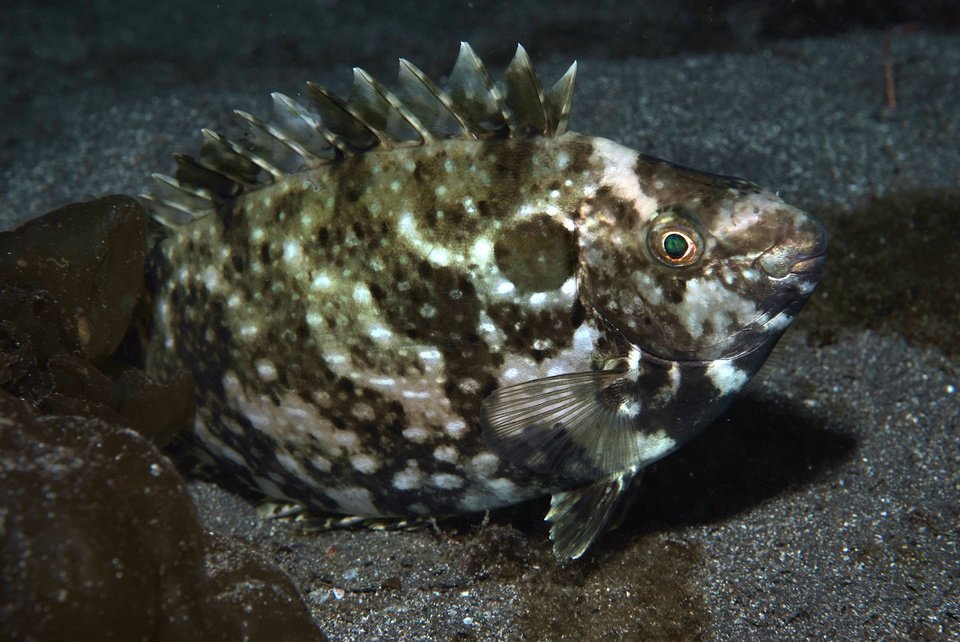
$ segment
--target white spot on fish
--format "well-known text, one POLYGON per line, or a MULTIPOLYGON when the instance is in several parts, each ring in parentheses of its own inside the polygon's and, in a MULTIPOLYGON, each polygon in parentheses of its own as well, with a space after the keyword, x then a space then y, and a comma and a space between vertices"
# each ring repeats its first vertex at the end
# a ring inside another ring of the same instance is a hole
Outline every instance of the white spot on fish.
POLYGON ((433 455, 436 460, 453 464, 457 463, 459 456, 459 451, 453 445, 441 445, 434 450, 433 455))
POLYGON ((642 407, 640 401, 635 399, 632 399, 621 402, 619 409, 620 414, 624 415, 630 418, 635 418, 640 415, 642 407))
POLYGON ((401 433, 405 439, 417 444, 424 443, 430 436, 430 432, 424 428, 419 426, 412 426, 404 429, 401 433))
POLYGON ((468 433, 467 426, 463 420, 453 420, 444 425, 444 430, 449 436, 455 439, 461 439, 468 433))
POLYGON ((646 435, 642 433, 636 433, 637 450, 641 463, 648 463, 663 456, 672 450, 676 445, 676 441, 661 430, 651 435, 646 435))
POLYGON ((451 255, 449 251, 444 248, 439 247, 435 247, 428 254, 428 260, 435 265, 443 267, 449 265, 451 261, 451 255))
POLYGON ((515 285, 511 282, 506 280, 503 280, 497 285, 496 292, 501 295, 506 295, 511 293, 515 289, 515 285))
POLYGON ((491 477, 495 474, 499 464, 499 458, 492 453, 486 452, 477 455, 472 458, 470 462, 471 466, 477 473, 486 477, 491 477))
POLYGON ((490 489, 500 500, 510 502, 516 501, 518 497, 522 496, 518 491, 516 484, 512 481, 506 478, 496 478, 489 481, 487 485, 490 489))
POLYGON ((412 490, 421 488, 423 480, 423 475, 416 460, 411 459, 407 461, 407 465, 405 469, 395 474, 392 481, 393 487, 398 490, 412 490))
POLYGON ((278 374, 275 366, 271 361, 264 359, 260 359, 255 362, 256 371, 261 380, 265 382, 271 382, 276 381, 278 374))
POLYGON ((418 355, 422 360, 427 361, 434 361, 442 359, 442 354, 439 350, 432 348, 427 348, 419 351, 418 355))
POLYGON ((481 265, 486 265, 492 257, 494 248, 493 244, 488 238, 479 238, 474 244, 472 248, 471 255, 472 259, 477 263, 481 265))
POLYGON ((742 388, 749 378, 746 372, 736 367, 732 361, 728 360, 717 360, 710 363, 707 368, 706 373, 711 382, 718 391, 721 396, 733 393, 742 388))
POLYGON ((286 240, 284 243, 283 259, 288 263, 296 263, 300 261, 302 254, 302 249, 299 243, 293 240, 286 240))
POLYGON ((204 271, 203 275, 204 285, 208 291, 213 292, 217 289, 220 283, 220 275, 217 269, 213 266, 208 266, 204 271))
POLYGON ((372 324, 367 331, 369 336, 373 339, 379 341, 385 341, 390 339, 395 335, 392 331, 380 324, 372 324))
POLYGON ((329 488, 324 492, 331 500, 335 501, 341 511, 348 514, 363 515, 372 515, 377 514, 377 510, 374 504, 372 495, 369 490, 359 487, 348 487, 346 488, 329 488))
POLYGON ((355 433, 345 430, 337 430, 334 434, 334 438, 335 442, 345 449, 349 451, 355 450, 359 445, 359 438, 355 433))
POLYGON ((375 458, 371 456, 363 454, 351 456, 350 460, 351 466, 357 471, 366 474, 371 474, 380 469, 381 463, 375 458))
POLYGON ((353 293, 353 298, 356 303, 363 305, 369 305, 372 301, 372 296, 368 287, 363 282, 355 285, 353 293))
POLYGON ((431 476, 430 481, 431 485, 440 489, 449 490, 458 489, 462 487, 464 483, 464 479, 456 475, 445 473, 436 473, 431 476))
POLYGON ((731 319, 741 326, 745 325, 757 316, 756 304, 752 301, 727 290, 721 281, 701 278, 692 278, 687 280, 683 299, 677 307, 679 320, 693 337, 711 338, 704 331, 708 321, 714 330, 710 336, 719 335, 721 339, 727 337, 726 329, 731 319), (719 300, 724 302, 722 306, 716 304, 719 300))
POLYGON ((372 421, 376 419, 376 415, 372 407, 366 403, 358 402, 352 406, 351 413, 356 419, 363 421, 372 421))
POLYGON ((631 203, 637 210, 651 212, 657 210, 657 201, 644 193, 641 188, 635 169, 638 158, 638 153, 611 141, 604 139, 596 139, 594 150, 595 162, 604 169, 600 182, 602 186, 609 187, 613 195, 620 199, 631 203))
POLYGON ((628 375, 632 381, 637 381, 640 375, 640 368, 642 356, 642 351, 636 346, 631 346, 630 350, 627 357, 628 375))

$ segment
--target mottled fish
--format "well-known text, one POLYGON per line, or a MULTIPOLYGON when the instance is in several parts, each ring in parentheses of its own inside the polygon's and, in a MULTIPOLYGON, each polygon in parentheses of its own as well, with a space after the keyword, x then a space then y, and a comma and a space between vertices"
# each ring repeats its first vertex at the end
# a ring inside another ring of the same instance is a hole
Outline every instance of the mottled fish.
POLYGON ((753 375, 816 286, 827 243, 820 223, 748 181, 691 170, 567 128, 576 64, 546 90, 521 46, 497 83, 466 43, 443 88, 401 59, 398 86, 390 91, 359 68, 347 102, 319 84, 308 83, 308 105, 274 93, 275 116, 268 122, 239 111, 250 132, 236 141, 208 129, 198 157, 178 156, 175 177, 157 175, 159 188, 147 198, 156 218, 169 229, 152 254, 155 312, 147 368, 161 378, 185 366, 198 384, 195 438, 223 471, 267 495, 319 512, 372 517, 433 516, 489 510, 551 493, 551 537, 558 557, 580 557, 623 503, 642 469, 687 442, 720 413, 753 375))

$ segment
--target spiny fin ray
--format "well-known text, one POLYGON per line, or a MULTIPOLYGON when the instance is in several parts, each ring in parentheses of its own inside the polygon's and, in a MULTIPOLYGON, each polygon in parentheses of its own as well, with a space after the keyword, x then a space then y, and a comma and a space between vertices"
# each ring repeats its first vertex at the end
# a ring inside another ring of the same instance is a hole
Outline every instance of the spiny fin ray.
POLYGON ((202 130, 205 139, 197 157, 178 155, 175 179, 180 189, 168 190, 162 186, 148 203, 155 210, 163 209, 164 224, 177 225, 214 212, 216 203, 265 187, 290 175, 374 149, 391 149, 402 146, 429 145, 441 140, 555 136, 567 131, 576 67, 575 62, 553 87, 546 91, 525 50, 519 46, 500 83, 495 83, 484 64, 468 44, 463 42, 447 84, 442 89, 411 63, 401 58, 396 91, 391 91, 358 67, 355 71, 350 97, 346 101, 318 83, 307 83, 308 107, 282 94, 273 93, 274 113, 270 120, 263 120, 244 111, 235 112, 248 125, 249 133, 238 142, 212 130, 202 130), (199 193, 209 194, 211 199, 196 199, 199 193))
POLYGON ((542 84, 538 75, 534 69, 526 51, 522 46, 518 44, 516 52, 504 75, 504 83, 506 87, 506 99, 509 107, 525 131, 530 131, 536 133, 550 133, 550 120, 548 116, 548 109, 542 84))
POLYGON ((429 130, 436 137, 448 139, 474 136, 467 121, 447 94, 434 83, 418 68, 410 62, 401 58, 399 62, 400 68, 398 75, 399 88, 397 94, 408 108, 429 130))
POLYGON ((546 105, 549 121, 552 126, 552 135, 558 135, 564 133, 567 129, 572 102, 574 85, 578 63, 574 62, 552 88, 547 96, 546 105))

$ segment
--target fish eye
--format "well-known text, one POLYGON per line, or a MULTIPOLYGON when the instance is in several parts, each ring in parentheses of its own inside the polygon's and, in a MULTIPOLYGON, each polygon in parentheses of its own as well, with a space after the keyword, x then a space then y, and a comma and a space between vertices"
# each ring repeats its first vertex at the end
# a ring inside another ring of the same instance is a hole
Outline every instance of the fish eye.
POLYGON ((663 247, 666 254, 671 260, 682 260, 690 249, 690 244, 686 237, 682 234, 677 232, 672 232, 663 237, 663 247))
POLYGON ((702 254, 703 246, 700 235, 690 226, 685 225, 674 217, 653 229, 648 237, 648 245, 653 255, 662 263, 671 267, 683 267, 688 266, 696 262, 702 254))

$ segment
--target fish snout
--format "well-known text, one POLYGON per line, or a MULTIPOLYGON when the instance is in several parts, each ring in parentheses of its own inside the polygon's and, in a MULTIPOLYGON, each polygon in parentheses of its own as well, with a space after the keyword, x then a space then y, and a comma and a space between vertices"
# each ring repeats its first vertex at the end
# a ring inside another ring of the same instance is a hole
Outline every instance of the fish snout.
POLYGON ((790 235, 764 253, 757 262, 761 269, 771 277, 779 279, 794 274, 816 277, 822 272, 827 248, 827 233, 822 224, 812 216, 797 211, 797 219, 790 235))

